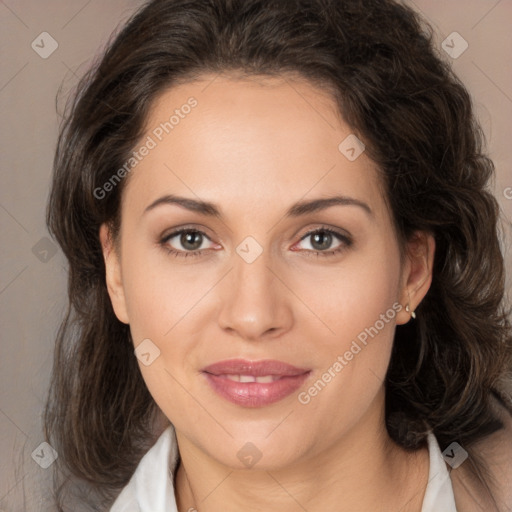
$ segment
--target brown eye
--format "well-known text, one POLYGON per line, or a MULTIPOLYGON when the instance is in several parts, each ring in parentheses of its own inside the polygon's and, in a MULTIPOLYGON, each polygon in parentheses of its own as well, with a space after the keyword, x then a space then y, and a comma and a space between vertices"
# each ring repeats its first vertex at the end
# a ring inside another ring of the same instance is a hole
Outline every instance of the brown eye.
POLYGON ((197 250, 201 246, 202 242, 203 235, 196 231, 190 231, 188 232, 184 232, 180 234, 179 240, 183 247, 187 250, 197 250))
POLYGON ((208 236, 201 231, 195 229, 183 228, 166 235, 159 243, 171 254, 184 257, 200 255, 206 247, 202 247, 205 240, 209 240, 208 236))
POLYGON ((319 250, 324 250, 329 249, 331 245, 333 240, 333 235, 324 231, 320 231, 311 235, 312 245, 314 249, 319 250))
POLYGON ((327 256, 339 253, 350 247, 353 243, 352 239, 348 236, 328 228, 321 228, 307 233, 301 240, 301 242, 310 239, 309 248, 306 246, 306 253, 312 253, 317 256, 327 256), (338 245, 332 248, 332 244, 338 239, 338 245))

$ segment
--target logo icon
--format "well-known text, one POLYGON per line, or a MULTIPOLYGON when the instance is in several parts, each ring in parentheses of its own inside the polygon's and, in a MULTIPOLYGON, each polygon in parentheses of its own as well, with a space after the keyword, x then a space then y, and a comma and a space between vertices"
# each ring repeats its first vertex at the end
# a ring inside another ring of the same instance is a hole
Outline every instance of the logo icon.
POLYGON ((146 338, 137 346, 134 352, 137 358, 141 361, 143 365, 147 366, 151 365, 154 360, 160 356, 160 349, 148 338, 146 338))
POLYGON ((467 49, 469 45, 467 41, 457 32, 452 32, 442 43, 441 45, 443 49, 451 58, 456 59, 462 55, 467 49))
POLYGON ((51 56, 58 47, 57 41, 47 32, 42 32, 32 41, 31 46, 32 48, 41 58, 46 59, 51 56))
POLYGON ((32 252, 41 262, 46 263, 56 254, 57 248, 53 242, 47 237, 42 237, 32 248, 32 252))
POLYGON ((236 251, 246 262, 250 264, 256 260, 262 253, 263 249, 259 243, 252 237, 248 236, 237 246, 236 251))
POLYGON ((452 442, 442 453, 444 460, 454 469, 460 466, 468 457, 468 452, 462 448, 462 446, 456 442, 452 442))
POLYGON ((47 442, 43 442, 32 452, 31 457, 41 468, 46 469, 58 458, 58 453, 47 442))
POLYGON ((365 146, 363 142, 354 134, 350 134, 339 144, 338 148, 341 153, 351 162, 356 160, 365 150, 365 146))
POLYGON ((237 456, 244 465, 249 468, 253 467, 262 457, 262 453, 253 443, 248 442, 237 452, 237 456))

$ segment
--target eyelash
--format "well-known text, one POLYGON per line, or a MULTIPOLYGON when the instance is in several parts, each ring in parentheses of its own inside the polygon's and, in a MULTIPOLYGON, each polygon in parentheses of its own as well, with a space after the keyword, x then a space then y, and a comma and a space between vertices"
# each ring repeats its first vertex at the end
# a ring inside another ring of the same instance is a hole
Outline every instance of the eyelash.
MULTIPOLYGON (((320 227, 305 234, 300 240, 301 241, 309 237, 318 233, 327 233, 339 239, 343 244, 336 249, 323 251, 307 250, 305 251, 309 256, 322 257, 334 256, 349 248, 353 245, 353 240, 348 236, 332 229, 325 227, 320 227)), ((197 233, 209 239, 209 237, 203 232, 197 229, 184 227, 167 235, 160 240, 160 245, 171 255, 175 257, 193 257, 201 255, 204 250, 188 251, 175 250, 175 249, 169 247, 168 242, 171 239, 183 233, 197 233)))

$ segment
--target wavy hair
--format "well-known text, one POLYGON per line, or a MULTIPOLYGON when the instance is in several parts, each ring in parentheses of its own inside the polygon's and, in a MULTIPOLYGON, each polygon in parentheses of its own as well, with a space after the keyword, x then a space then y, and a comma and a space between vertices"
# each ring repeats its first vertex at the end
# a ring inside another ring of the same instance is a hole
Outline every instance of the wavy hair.
MULTIPOLYGON (((68 103, 55 154, 53 178, 47 213, 47 226, 69 261, 68 289, 69 306, 57 336, 52 377, 44 418, 46 439, 59 451, 58 468, 63 481, 56 492, 58 510, 63 510, 63 488, 78 478, 107 505, 129 480, 142 456, 160 434, 162 415, 144 383, 133 352, 129 327, 116 319, 107 291, 99 228, 105 221, 113 226, 115 235, 120 224, 120 202, 126 178, 103 199, 95 197, 94 190, 106 183, 126 161, 143 134, 150 107, 159 94, 175 85, 192 81, 207 73, 230 74, 241 78, 255 76, 298 76, 330 93, 343 119, 366 145, 367 154, 377 163, 401 248, 417 229, 433 233, 436 244, 432 286, 417 310, 417 319, 397 328, 386 383, 386 425, 392 440, 413 451, 425 443, 427 430, 432 429, 442 449, 455 440, 471 453, 472 444, 503 427, 497 407, 511 409, 510 392, 505 391, 512 372, 512 330, 504 299, 504 263, 499 242, 499 206, 488 187, 495 168, 484 152, 482 131, 476 121, 468 92, 434 48, 432 30, 412 9, 392 0, 156 0, 146 3, 109 42, 104 53, 82 80, 68 103)), ((474 469, 477 473, 485 466, 481 460, 474 469)))

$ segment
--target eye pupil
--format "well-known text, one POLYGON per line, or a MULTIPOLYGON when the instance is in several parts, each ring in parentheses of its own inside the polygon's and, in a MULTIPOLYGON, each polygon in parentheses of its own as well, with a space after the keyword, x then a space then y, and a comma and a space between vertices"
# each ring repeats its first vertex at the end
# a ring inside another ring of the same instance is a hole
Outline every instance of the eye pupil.
POLYGON ((325 249, 330 247, 332 240, 332 236, 330 233, 324 232, 318 232, 312 235, 313 239, 312 246, 319 250, 325 249), (315 247, 315 243, 319 245, 319 247, 315 247))
POLYGON ((202 235, 198 232, 189 231, 181 234, 180 241, 183 247, 189 250, 197 250, 201 246, 202 240, 202 235), (194 238, 196 239, 194 243, 194 238), (192 246, 188 245, 191 244, 192 246))

